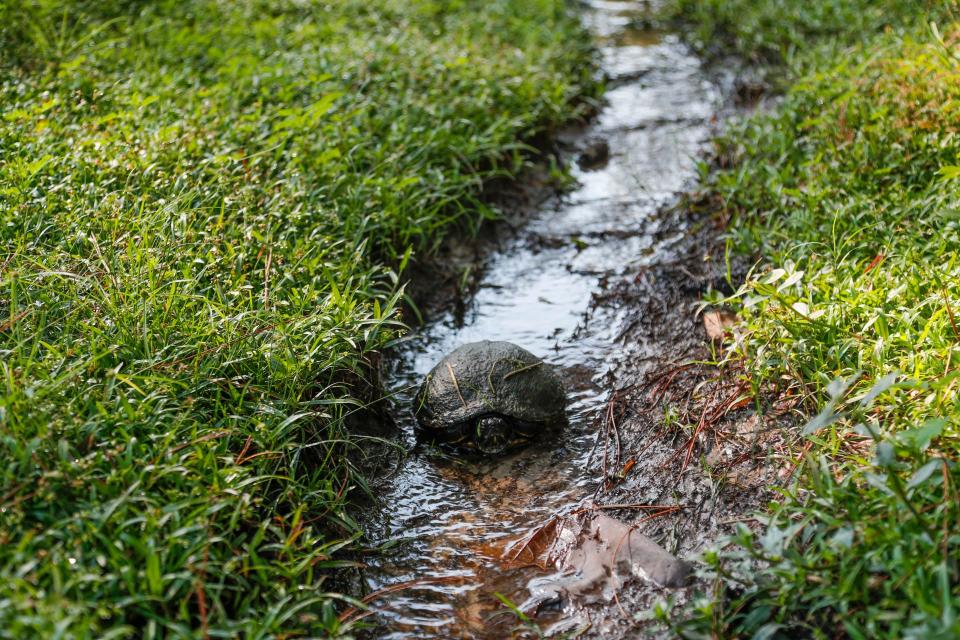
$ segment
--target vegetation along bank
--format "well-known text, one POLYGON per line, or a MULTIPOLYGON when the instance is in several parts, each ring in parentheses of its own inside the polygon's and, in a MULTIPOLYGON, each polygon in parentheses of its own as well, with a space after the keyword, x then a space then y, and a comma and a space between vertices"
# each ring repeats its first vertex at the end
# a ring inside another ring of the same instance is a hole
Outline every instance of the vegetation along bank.
POLYGON ((672 10, 695 44, 708 56, 738 55, 765 68, 768 81, 786 93, 772 109, 731 127, 718 142, 718 166, 705 186, 703 203, 728 219, 730 249, 762 257, 736 296, 710 300, 733 307, 742 317, 741 339, 727 346, 725 359, 744 365, 756 396, 800 396, 805 414, 816 416, 802 428, 795 453, 800 469, 760 526, 742 525, 732 544, 708 558, 716 582, 676 631, 690 637, 949 638, 960 636, 958 554, 960 419, 960 136, 960 10, 951 2, 847 0, 804 2, 773 0, 677 0, 672 10))
POLYGON ((520 170, 526 139, 578 115, 582 98, 595 94, 591 46, 570 4, 563 0, 336 0, 160 0, 0 0, 0 375, 0 637, 273 637, 342 632, 327 575, 341 563, 334 552, 357 541, 360 532, 343 505, 363 481, 348 456, 355 444, 343 420, 361 404, 371 357, 397 336, 404 267, 412 256, 425 255, 452 228, 472 228, 494 213, 476 198, 485 181, 520 170))

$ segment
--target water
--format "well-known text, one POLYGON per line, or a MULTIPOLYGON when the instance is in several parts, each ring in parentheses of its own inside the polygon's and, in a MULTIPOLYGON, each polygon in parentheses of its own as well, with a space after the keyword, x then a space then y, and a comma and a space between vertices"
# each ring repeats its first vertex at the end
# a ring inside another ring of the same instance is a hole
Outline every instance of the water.
POLYGON ((657 213, 696 179, 696 160, 709 136, 721 92, 704 74, 697 59, 674 37, 632 28, 648 3, 591 0, 584 19, 601 44, 604 71, 611 80, 606 105, 593 124, 577 134, 581 141, 602 137, 609 142, 610 158, 604 167, 590 171, 574 168, 578 188, 547 203, 487 261, 479 285, 460 323, 452 312, 428 325, 410 340, 389 381, 404 412, 398 418, 409 446, 414 445, 412 416, 405 410, 413 389, 442 356, 463 343, 484 339, 514 341, 558 367, 570 393, 569 427, 558 437, 497 461, 471 463, 417 450, 404 460, 399 470, 378 491, 382 505, 370 520, 371 535, 379 542, 395 541, 388 553, 369 558, 364 577, 371 592, 397 587, 373 603, 380 626, 375 636, 388 638, 457 637, 502 637, 517 622, 494 596, 495 591, 520 604, 527 596, 526 583, 541 572, 534 568, 507 568, 499 557, 503 545, 542 523, 555 513, 570 509, 595 492, 601 475, 595 426, 608 397, 600 384, 619 329, 616 316, 587 320, 593 294, 602 290, 601 281, 665 257, 678 237, 663 234, 657 213))

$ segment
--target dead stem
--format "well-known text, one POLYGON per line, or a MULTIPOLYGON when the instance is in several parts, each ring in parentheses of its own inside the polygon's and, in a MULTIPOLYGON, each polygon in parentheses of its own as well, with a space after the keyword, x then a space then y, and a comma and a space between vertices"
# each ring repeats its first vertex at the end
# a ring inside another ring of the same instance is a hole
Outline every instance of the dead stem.
POLYGON ((466 408, 467 404, 461 392, 456 376, 450 363, 448 362, 446 365, 452 380, 454 387, 461 402, 463 407, 466 408))
POLYGON ((662 466, 664 467, 676 460, 679 455, 683 452, 683 461, 680 473, 685 472, 692 459, 698 441, 701 435, 709 429, 713 429, 716 425, 729 411, 738 406, 745 399, 741 396, 747 387, 746 382, 739 382, 731 395, 716 404, 705 402, 700 416, 693 433, 688 439, 662 466))
POLYGON ((689 507, 681 505, 660 505, 638 504, 628 504, 616 504, 594 505, 590 507, 585 507, 584 511, 603 510, 635 509, 642 510, 652 509, 671 510, 681 510, 689 507))
POLYGON ((520 368, 511 371, 504 375, 502 379, 504 381, 508 380, 509 378, 513 376, 524 372, 540 366, 544 363, 541 362, 536 362, 520 368))
POLYGON ((270 275, 273 251, 271 246, 268 251, 264 272, 263 306, 265 310, 269 310, 270 275))
MULTIPOLYGON (((614 468, 621 468, 622 453, 620 436, 617 421, 618 403, 622 404, 622 394, 634 387, 627 387, 614 391, 607 403, 603 423, 603 431, 604 445, 601 468, 603 480, 594 493, 594 497, 609 489, 609 482, 611 478, 609 471, 610 465, 610 441, 612 432, 615 449, 613 458, 614 468)), ((593 449, 588 461, 592 463, 593 449)), ((598 444, 594 443, 594 450, 598 444)))
POLYGON ((31 313, 32 309, 28 308, 14 315, 1 325, 0 326, 0 333, 5 332, 12 328, 15 324, 31 313))

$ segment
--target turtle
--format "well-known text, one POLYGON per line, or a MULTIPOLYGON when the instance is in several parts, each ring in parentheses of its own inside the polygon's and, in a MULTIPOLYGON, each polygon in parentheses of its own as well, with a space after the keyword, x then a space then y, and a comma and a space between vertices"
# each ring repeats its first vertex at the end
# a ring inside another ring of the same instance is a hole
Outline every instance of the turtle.
POLYGON ((509 342, 485 340, 462 345, 441 359, 426 376, 414 399, 414 412, 418 425, 418 435, 453 446, 458 449, 496 455, 525 443, 547 430, 565 423, 566 397, 562 382, 548 364, 525 349, 509 342))

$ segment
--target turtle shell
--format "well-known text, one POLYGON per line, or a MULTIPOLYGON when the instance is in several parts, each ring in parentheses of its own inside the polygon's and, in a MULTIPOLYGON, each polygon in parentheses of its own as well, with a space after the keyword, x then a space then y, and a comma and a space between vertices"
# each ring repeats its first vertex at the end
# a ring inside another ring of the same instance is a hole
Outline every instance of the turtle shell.
POLYGON ((545 427, 564 422, 566 399, 562 383, 548 365, 525 349, 508 342, 482 341, 463 345, 444 357, 427 375, 416 396, 414 410, 421 430, 430 435, 461 444, 478 418, 490 415, 500 416, 512 424, 521 436, 529 437, 545 427))

